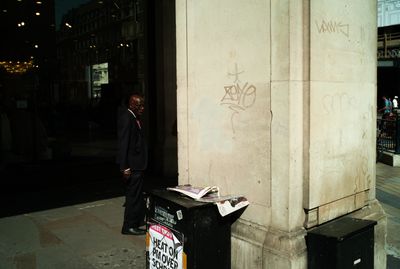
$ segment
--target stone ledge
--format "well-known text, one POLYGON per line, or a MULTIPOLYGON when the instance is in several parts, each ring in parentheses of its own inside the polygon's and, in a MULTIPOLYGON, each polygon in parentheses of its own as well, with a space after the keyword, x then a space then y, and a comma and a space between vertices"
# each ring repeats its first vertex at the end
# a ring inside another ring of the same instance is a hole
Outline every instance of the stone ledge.
POLYGON ((324 205, 320 205, 319 207, 308 210, 306 210, 306 220, 304 225, 308 229, 313 227, 327 222, 342 216, 360 209, 367 205, 368 201, 369 189, 359 192, 324 205))

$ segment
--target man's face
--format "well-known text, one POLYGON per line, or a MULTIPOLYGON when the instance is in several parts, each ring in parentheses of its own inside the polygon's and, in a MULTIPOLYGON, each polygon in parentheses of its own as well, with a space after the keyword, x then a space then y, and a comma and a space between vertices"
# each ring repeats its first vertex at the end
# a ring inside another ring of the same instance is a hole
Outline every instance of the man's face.
POLYGON ((136 95, 132 95, 129 101, 129 107, 135 114, 139 116, 143 114, 144 110, 144 98, 140 96, 136 95))

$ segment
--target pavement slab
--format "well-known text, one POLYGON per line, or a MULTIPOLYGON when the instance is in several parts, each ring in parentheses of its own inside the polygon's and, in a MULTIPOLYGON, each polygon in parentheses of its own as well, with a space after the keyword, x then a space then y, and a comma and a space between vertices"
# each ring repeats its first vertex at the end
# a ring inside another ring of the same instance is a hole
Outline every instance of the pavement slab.
MULTIPOLYGON (((123 219, 123 209, 124 196, 119 196, 114 198, 104 199, 99 199, 89 202, 74 204, 57 208, 27 213, 8 217, 0 218, 0 269, 101 269, 105 268, 138 269, 145 269, 145 236, 138 236, 122 235, 120 232, 123 219)), ((377 163, 377 198, 381 203, 387 215, 387 239, 388 269, 400 269, 400 213, 400 169, 377 163)))
MULTIPOLYGON (((36 252, 36 267, 39 269, 74 269, 72 268, 81 269, 85 268, 90 269, 97 269, 93 266, 83 257, 82 257, 75 252, 74 249, 64 245, 55 246, 47 247, 41 249, 36 252)), ((30 268, 29 266, 25 268, 30 268)))
MULTIPOLYGON (((12 257, 24 254, 33 252, 40 248, 39 232, 35 223, 25 216, 21 216, 11 217, 1 219, 0 224, 0 252, 8 257, 12 257)), ((23 260, 27 260, 29 258, 20 258, 23 260)))
POLYGON ((380 202, 387 216, 387 235, 386 240, 387 262, 387 269, 400 269, 400 193, 400 167, 394 167, 381 163, 377 163, 376 176, 376 197, 380 202))
POLYGON ((113 248, 115 249, 110 249, 106 251, 95 253, 86 257, 86 260, 96 268, 104 269, 108 268, 131 269, 131 268, 138 269, 145 269, 146 265, 145 264, 145 258, 146 256, 145 249, 133 248, 113 248))
POLYGON ((10 217, 0 218, 0 269, 48 269, 64 269, 129 268, 145 269, 145 236, 136 236, 122 235, 120 231, 123 218, 123 197, 116 198, 75 205, 10 217))
POLYGON ((105 225, 111 228, 116 228, 120 229, 123 222, 123 218, 124 210, 123 204, 125 199, 124 197, 119 197, 114 199, 100 200, 95 202, 77 205, 73 207, 97 218, 101 222, 105 225))
POLYGON ((15 269, 15 266, 13 262, 12 257, 10 257, 1 252, 1 249, 0 252, 0 268, 15 269))

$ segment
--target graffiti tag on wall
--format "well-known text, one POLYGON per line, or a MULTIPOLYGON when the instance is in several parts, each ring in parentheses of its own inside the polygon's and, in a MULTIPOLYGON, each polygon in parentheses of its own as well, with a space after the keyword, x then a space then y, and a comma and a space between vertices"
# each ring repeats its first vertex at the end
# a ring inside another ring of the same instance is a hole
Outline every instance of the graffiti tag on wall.
POLYGON ((244 71, 239 72, 238 69, 237 64, 235 64, 235 73, 228 73, 228 76, 234 76, 234 80, 232 84, 224 86, 224 95, 220 101, 220 105, 226 105, 232 111, 231 118, 231 125, 233 133, 235 133, 234 120, 236 116, 245 111, 254 105, 256 101, 256 87, 248 82, 242 83, 239 79, 240 74, 244 73, 244 71))
POLYGON ((332 21, 333 20, 329 21, 322 20, 321 22, 315 21, 318 31, 320 34, 325 33, 339 33, 344 35, 347 37, 349 37, 349 28, 350 28, 349 24, 343 24, 342 22, 332 21))

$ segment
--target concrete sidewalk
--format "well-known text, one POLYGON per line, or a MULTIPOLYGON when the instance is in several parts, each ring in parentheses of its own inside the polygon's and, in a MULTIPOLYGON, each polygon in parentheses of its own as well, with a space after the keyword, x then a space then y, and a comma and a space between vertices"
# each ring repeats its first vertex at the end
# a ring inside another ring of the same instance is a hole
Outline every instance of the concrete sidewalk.
POLYGON ((387 216, 387 244, 386 246, 388 257, 387 269, 396 269, 400 268, 400 192, 400 167, 394 167, 381 163, 377 163, 376 192, 376 197, 380 202, 387 216))
POLYGON ((55 268, 62 269, 129 268, 141 269, 145 267, 145 236, 131 236, 121 235, 120 231, 123 214, 123 197, 116 198, 54 209, 10 217, 0 219, 0 269, 7 269, 51 269, 55 268))
MULTIPOLYGON (((120 234, 121 225, 123 216, 123 197, 103 200, 14 216, 0 219, 0 269, 50 269, 54 268, 63 269, 131 268, 138 269, 145 268, 145 236, 128 236, 120 234)), ((377 197, 381 202, 388 217, 387 249, 388 257, 388 269, 400 268, 400 210, 400 168, 395 168, 378 162, 377 167, 377 197)))

